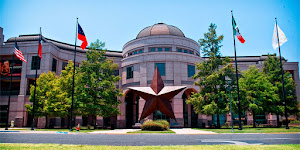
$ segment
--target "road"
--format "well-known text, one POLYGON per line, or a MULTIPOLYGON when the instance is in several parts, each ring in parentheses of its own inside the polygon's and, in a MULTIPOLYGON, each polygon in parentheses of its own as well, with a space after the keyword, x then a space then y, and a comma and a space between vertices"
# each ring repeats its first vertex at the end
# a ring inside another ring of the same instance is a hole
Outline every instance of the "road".
POLYGON ((267 144, 300 144, 300 134, 235 134, 226 134, 204 135, 187 135, 165 134, 128 134, 122 135, 100 134, 83 134, 85 133, 77 134, 51 134, 15 133, 0 133, 0 143, 45 143, 68 144, 93 145, 114 145, 118 146, 123 145, 135 146, 152 145, 203 145, 226 144, 238 145, 267 144))

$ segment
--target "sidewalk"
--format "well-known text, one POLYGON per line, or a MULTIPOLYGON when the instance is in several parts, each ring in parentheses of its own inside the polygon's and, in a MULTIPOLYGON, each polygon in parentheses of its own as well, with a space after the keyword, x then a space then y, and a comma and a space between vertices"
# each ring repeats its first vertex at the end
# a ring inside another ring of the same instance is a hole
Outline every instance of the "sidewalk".
POLYGON ((196 134, 194 135, 201 134, 219 134, 211 131, 207 131, 197 130, 189 128, 182 128, 180 129, 170 129, 173 131, 177 134, 196 134))
POLYGON ((99 131, 90 132, 89 134, 127 134, 127 132, 130 132, 139 130, 141 129, 117 129, 113 130, 109 130, 99 131))
MULTIPOLYGON (((141 129, 124 129, 106 130, 89 132, 70 132, 58 131, 54 129, 52 130, 54 131, 44 131, 30 130, 30 128, 8 128, 8 130, 5 130, 5 128, 0 128, 0 133, 34 133, 41 134, 39 133, 48 134, 83 134, 81 133, 90 134, 127 134, 127 132, 137 131, 141 129)), ((207 131, 197 130, 189 128, 182 128, 178 129, 169 129, 175 132, 175 134, 213 134, 218 134, 216 133, 211 131, 207 131)), ((164 133, 162 134, 166 134, 168 133, 164 133)))

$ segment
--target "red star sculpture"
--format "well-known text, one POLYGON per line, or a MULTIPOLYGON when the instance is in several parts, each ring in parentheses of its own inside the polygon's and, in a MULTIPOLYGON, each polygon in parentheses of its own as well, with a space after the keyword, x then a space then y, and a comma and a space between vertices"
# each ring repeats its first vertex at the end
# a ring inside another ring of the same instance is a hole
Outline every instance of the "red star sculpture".
POLYGON ((171 99, 184 89, 187 87, 185 86, 164 86, 164 84, 160 74, 157 68, 156 68, 151 85, 150 87, 129 87, 129 89, 133 90, 138 95, 143 98, 146 102, 144 106, 142 114, 139 120, 141 120, 145 118, 156 110, 158 110, 163 113, 168 117, 175 120, 176 121, 172 107, 170 103, 170 99, 171 99))

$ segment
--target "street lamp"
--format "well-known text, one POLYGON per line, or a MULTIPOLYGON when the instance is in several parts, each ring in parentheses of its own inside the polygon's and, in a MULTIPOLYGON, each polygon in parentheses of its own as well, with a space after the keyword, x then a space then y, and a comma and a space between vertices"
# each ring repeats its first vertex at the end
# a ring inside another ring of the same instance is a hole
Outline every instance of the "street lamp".
POLYGON ((230 105, 231 121, 231 127, 232 125, 231 129, 231 132, 234 132, 233 125, 233 115, 232 110, 231 95, 231 78, 230 78, 227 76, 225 77, 227 90, 229 91, 229 95, 230 105))

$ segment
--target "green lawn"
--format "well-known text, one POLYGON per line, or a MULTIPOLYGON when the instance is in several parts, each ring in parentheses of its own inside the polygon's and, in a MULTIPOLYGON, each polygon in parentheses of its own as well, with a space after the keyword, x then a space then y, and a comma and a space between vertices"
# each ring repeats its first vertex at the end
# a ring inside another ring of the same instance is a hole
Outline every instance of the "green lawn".
POLYGON ((205 129, 193 128, 196 129, 206 131, 212 131, 218 133, 278 133, 295 132, 300 132, 300 127, 290 127, 290 129, 285 129, 285 127, 277 128, 264 128, 260 127, 258 128, 243 128, 242 130, 238 130, 238 128, 234 128, 234 132, 231 132, 231 129, 205 129))
POLYGON ((161 131, 148 131, 144 130, 146 131, 140 130, 136 131, 128 132, 126 133, 175 133, 175 132, 171 130, 161 131))
POLYGON ((21 149, 30 150, 32 149, 37 150, 52 150, 63 149, 90 150, 101 149, 128 150, 140 150, 149 149, 154 150, 155 149, 167 150, 175 149, 192 150, 233 150, 231 149, 238 150, 283 150, 281 149, 288 150, 293 150, 300 149, 300 145, 293 144, 289 145, 250 145, 245 146, 235 145, 207 145, 185 146, 181 145, 177 146, 103 146, 81 145, 72 145, 50 144, 7 144, 2 143, 1 145, 0 143, 0 149, 3 150, 17 150, 21 149))

